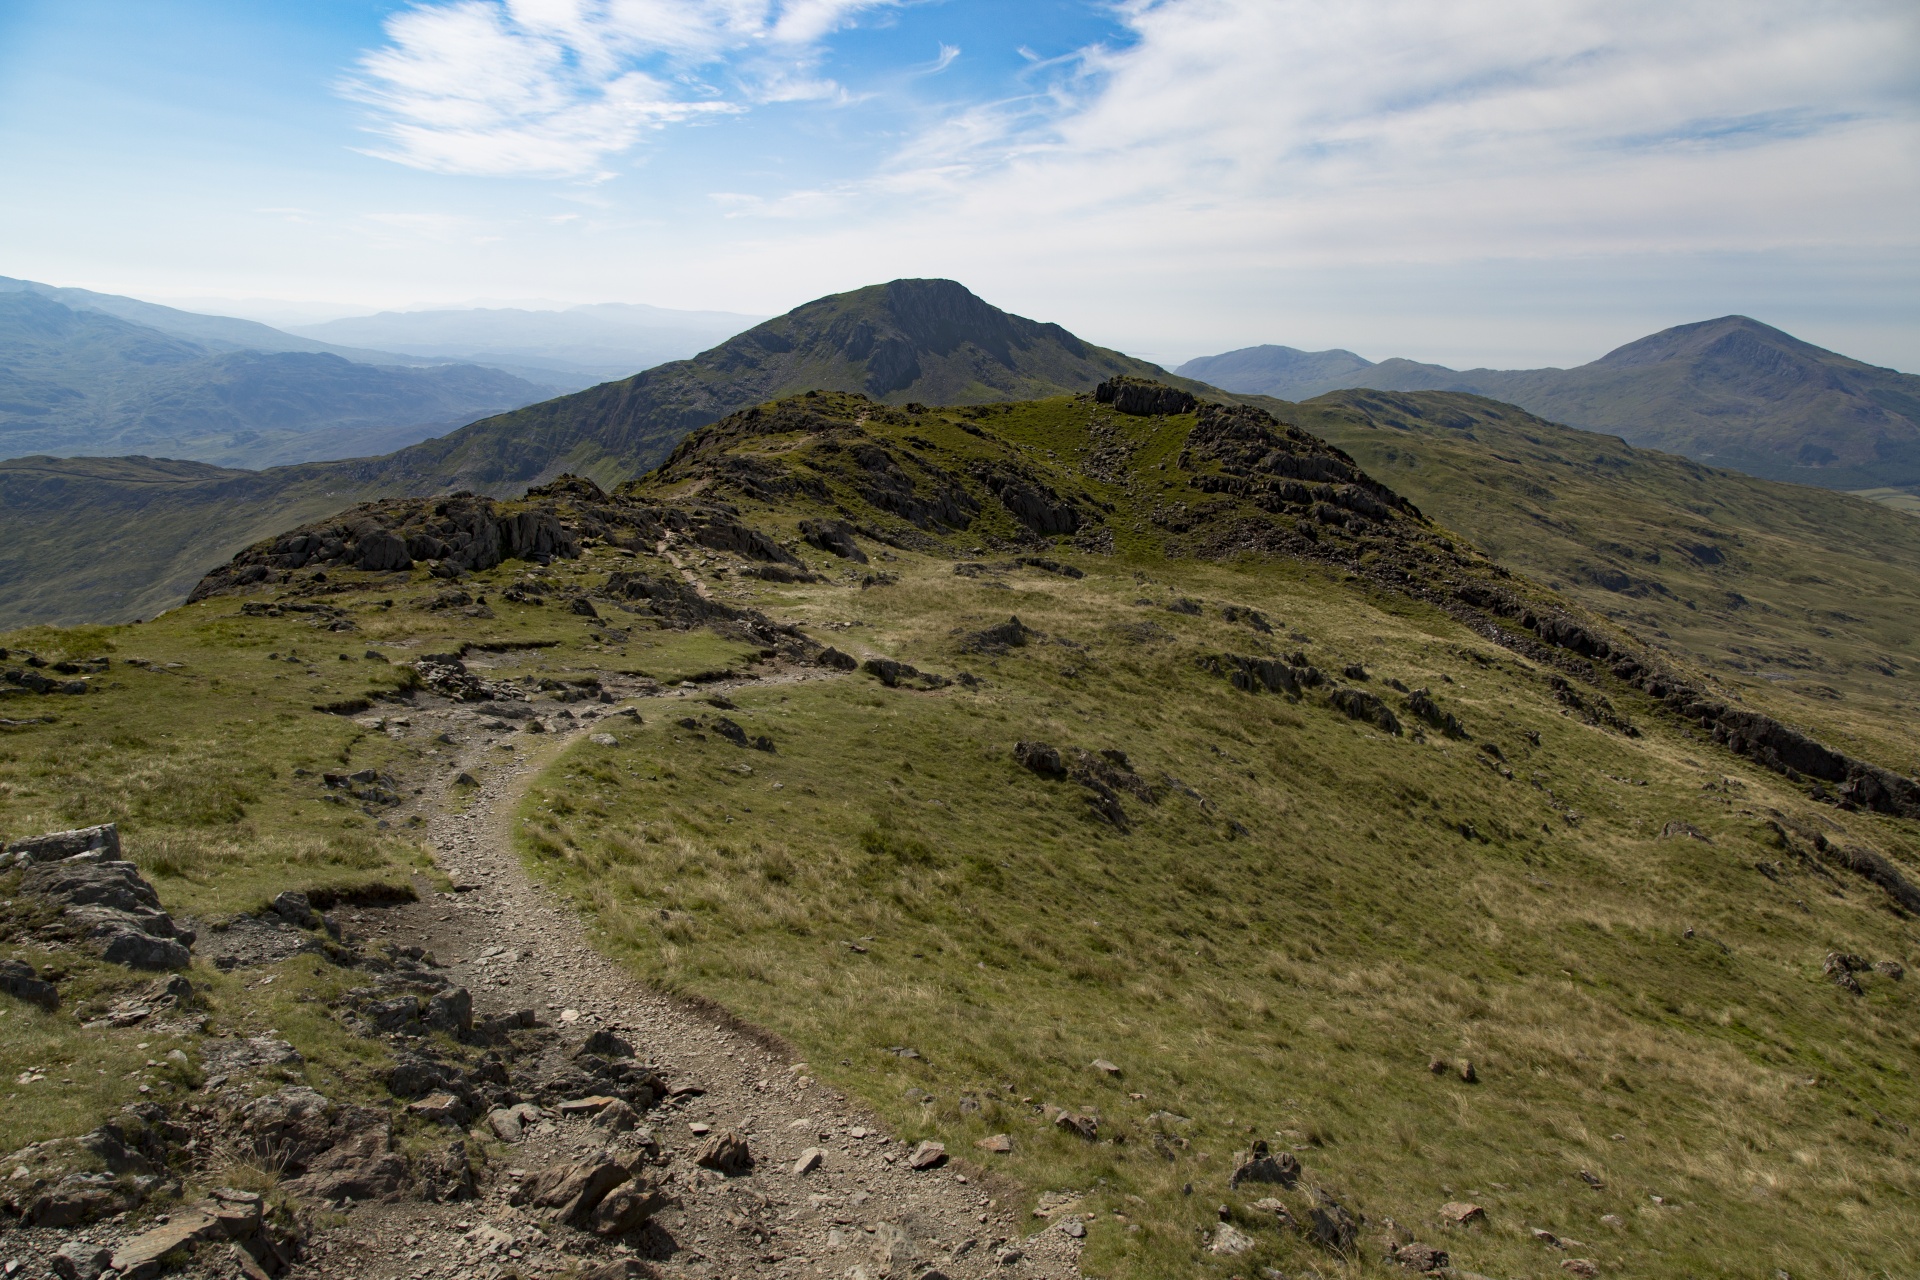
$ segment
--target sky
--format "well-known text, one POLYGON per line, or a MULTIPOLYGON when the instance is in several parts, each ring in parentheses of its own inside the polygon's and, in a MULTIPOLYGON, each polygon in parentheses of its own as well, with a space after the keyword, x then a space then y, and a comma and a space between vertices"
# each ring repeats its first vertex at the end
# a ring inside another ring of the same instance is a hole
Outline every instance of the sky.
POLYGON ((0 274, 288 321, 389 308, 532 299, 776 314, 820 295, 900 276, 950 276, 998 305, 1164 363, 1262 342, 1495 368, 1581 363, 1659 327, 1739 312, 1867 361, 1920 371, 1920 6, 1908 0, 668 0, 0 0, 0 274))

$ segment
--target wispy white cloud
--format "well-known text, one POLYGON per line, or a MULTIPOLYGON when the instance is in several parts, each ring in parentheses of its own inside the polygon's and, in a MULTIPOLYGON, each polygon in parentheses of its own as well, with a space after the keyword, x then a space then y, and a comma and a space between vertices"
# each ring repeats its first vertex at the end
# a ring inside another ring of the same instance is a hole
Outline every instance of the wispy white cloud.
POLYGON ((436 0, 417 4, 387 20, 387 44, 364 55, 341 91, 375 110, 371 129, 384 140, 371 153, 410 166, 444 173, 560 177, 592 177, 652 130, 765 102, 831 99, 843 92, 835 82, 814 75, 821 41, 868 9, 890 6, 895 0, 436 0), (715 63, 724 65, 723 86, 702 77, 715 63))

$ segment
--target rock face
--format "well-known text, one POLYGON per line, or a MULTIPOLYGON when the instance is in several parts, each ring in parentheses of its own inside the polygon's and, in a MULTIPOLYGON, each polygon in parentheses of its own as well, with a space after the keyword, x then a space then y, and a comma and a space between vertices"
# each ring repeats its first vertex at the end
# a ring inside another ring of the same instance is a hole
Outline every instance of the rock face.
POLYGON ((110 962, 137 968, 158 969, 181 968, 190 963, 191 932, 180 930, 161 907, 157 893, 130 862, 102 860, 98 854, 83 853, 59 862, 37 862, 28 867, 20 882, 20 893, 47 898, 64 908, 54 928, 65 936, 82 942, 110 962))
POLYGON ((118 861, 122 856, 120 839, 116 823, 46 834, 14 841, 5 846, 4 852, 9 860, 43 862, 59 861, 85 853, 98 854, 104 860, 118 861))
POLYGON ((1121 376, 1100 383, 1094 392, 1097 403, 1110 404, 1120 413, 1141 416, 1190 413, 1198 406, 1193 394, 1155 381, 1135 377, 1121 376))
POLYGON ((810 545, 840 557, 860 563, 868 563, 869 559, 855 541, 851 525, 842 520, 809 520, 801 521, 799 527, 801 535, 810 545))
POLYGON ((516 511, 474 494, 457 494, 443 499, 398 499, 360 505, 327 522, 303 526, 240 552, 231 562, 207 575, 189 597, 192 601, 258 583, 287 581, 294 572, 305 570, 401 571, 425 561, 447 576, 492 568, 510 557, 538 561, 579 556, 579 537, 562 522, 550 504, 536 504, 516 511))

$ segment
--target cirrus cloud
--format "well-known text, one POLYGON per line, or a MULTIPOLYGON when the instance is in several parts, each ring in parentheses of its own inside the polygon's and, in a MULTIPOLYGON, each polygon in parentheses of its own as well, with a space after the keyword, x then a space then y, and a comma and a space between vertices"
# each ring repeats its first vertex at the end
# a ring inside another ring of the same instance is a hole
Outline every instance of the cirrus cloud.
POLYGON ((449 3, 420 3, 390 18, 385 26, 388 44, 364 55, 340 89, 376 112, 371 129, 385 140, 371 153, 409 166, 443 173, 497 176, 591 177, 650 132, 674 123, 741 111, 752 102, 834 97, 839 86, 810 74, 822 39, 869 9, 891 6, 894 0, 455 0, 449 3), (720 63, 722 85, 705 78, 720 63))

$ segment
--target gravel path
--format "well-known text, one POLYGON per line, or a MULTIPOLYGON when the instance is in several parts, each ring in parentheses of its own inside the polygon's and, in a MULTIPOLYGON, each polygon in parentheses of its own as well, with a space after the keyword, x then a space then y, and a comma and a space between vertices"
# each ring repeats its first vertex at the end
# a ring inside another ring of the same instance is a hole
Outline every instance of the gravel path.
MULTIPOLYGON (((554 1160, 581 1160, 613 1143, 631 1147, 646 1140, 637 1134, 612 1138, 583 1118, 536 1123, 475 1201, 445 1205, 409 1203, 361 1206, 317 1237, 312 1258, 294 1274, 374 1280, 473 1277, 653 1274, 670 1277, 827 1276, 928 1280, 994 1275, 1063 1280, 1077 1275, 1078 1242, 1060 1227, 1023 1216, 1016 1193, 969 1161, 913 1171, 907 1150, 873 1116, 812 1077, 774 1044, 718 1013, 663 996, 594 950, 577 916, 552 893, 531 881, 511 848, 512 813, 529 782, 580 732, 619 732, 618 708, 592 706, 575 720, 549 714, 547 735, 487 729, 483 707, 416 708, 394 732, 452 739, 437 746, 449 780, 465 770, 481 781, 477 791, 437 781, 418 804, 435 857, 459 890, 393 908, 348 909, 343 923, 375 940, 428 947, 474 997, 476 1018, 530 1007, 572 1047, 598 1028, 616 1031, 673 1086, 695 1085, 704 1093, 668 1100, 642 1118, 663 1156, 675 1202, 644 1237, 616 1245, 565 1227, 543 1228, 506 1202, 514 1170, 532 1173, 554 1160), (729 1178, 693 1165, 693 1153, 707 1129, 744 1135, 756 1162, 750 1174, 729 1178), (794 1162, 810 1147, 823 1151, 818 1168, 796 1175, 794 1162)), ((628 704, 648 718, 674 709, 687 690, 636 690, 628 704)), ((772 676, 774 680, 817 678, 798 672, 772 676)))

